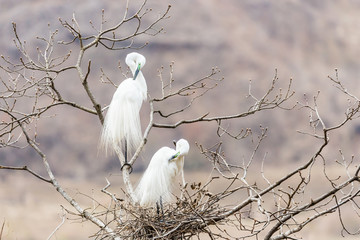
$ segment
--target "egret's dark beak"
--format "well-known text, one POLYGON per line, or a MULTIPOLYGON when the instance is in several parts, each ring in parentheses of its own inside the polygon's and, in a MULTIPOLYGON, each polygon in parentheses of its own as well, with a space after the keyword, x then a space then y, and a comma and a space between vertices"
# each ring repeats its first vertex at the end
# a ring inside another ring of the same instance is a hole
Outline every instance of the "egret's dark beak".
POLYGON ((137 68, 134 74, 133 80, 135 80, 138 75, 138 74, 140 70, 141 64, 139 63, 137 68))
POLYGON ((176 140, 173 140, 173 143, 176 148, 176 140))
POLYGON ((174 161, 180 154, 180 152, 177 152, 176 154, 172 156, 169 160, 169 162, 174 161))

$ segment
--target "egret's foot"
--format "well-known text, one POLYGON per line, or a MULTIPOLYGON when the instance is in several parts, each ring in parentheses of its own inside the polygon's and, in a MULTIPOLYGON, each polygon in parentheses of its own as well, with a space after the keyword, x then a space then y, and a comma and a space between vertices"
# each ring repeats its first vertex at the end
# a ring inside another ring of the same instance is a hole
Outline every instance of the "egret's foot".
POLYGON ((121 167, 121 172, 125 166, 128 166, 130 170, 129 174, 131 174, 133 170, 132 165, 128 163, 124 163, 121 167))

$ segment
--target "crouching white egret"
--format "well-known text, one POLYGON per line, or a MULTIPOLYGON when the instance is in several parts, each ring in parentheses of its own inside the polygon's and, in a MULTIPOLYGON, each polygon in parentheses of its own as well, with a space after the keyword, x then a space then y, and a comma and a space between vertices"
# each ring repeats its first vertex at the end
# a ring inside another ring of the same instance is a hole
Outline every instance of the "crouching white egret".
POLYGON ((114 151, 122 154, 125 150, 125 164, 127 157, 127 151, 137 149, 142 139, 142 134, 139 113, 143 101, 145 101, 147 97, 147 87, 145 79, 140 69, 144 66, 146 61, 145 57, 138 53, 134 52, 127 55, 125 61, 129 67, 133 75, 133 78, 129 78, 123 81, 118 87, 114 94, 110 104, 104 121, 100 143, 100 147, 104 149, 106 153, 110 150, 112 152, 114 151))
POLYGON ((172 191, 176 181, 176 176, 181 173, 183 185, 185 185, 184 172, 183 173, 184 160, 184 156, 188 154, 189 150, 189 143, 184 139, 180 139, 176 144, 176 150, 168 147, 161 147, 153 156, 136 189, 135 192, 139 205, 145 207, 154 206, 160 199, 164 202, 170 202, 173 198, 172 191))

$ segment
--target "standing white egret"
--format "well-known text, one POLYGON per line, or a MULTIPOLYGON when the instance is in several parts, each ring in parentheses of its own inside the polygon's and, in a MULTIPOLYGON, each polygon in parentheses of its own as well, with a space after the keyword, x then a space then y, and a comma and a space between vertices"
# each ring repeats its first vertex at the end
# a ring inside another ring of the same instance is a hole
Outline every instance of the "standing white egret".
POLYGON ((176 181, 176 177, 181 171, 182 181, 185 186, 185 182, 183 169, 184 163, 184 156, 188 154, 189 150, 189 143, 184 139, 180 139, 176 144, 176 150, 168 147, 161 147, 153 156, 137 187, 135 191, 138 203, 144 207, 154 206, 161 198, 163 202, 170 202, 173 198, 172 191, 176 181))
POLYGON ((146 61, 145 57, 138 53, 134 52, 127 55, 125 61, 129 67, 133 75, 133 78, 129 78, 123 81, 118 87, 114 94, 105 118, 101 137, 100 141, 100 145, 106 152, 110 151, 114 151, 121 154, 125 149, 125 164, 127 157, 127 151, 137 149, 142 139, 142 134, 139 113, 143 101, 145 101, 147 97, 147 87, 145 79, 140 69, 144 66, 146 61))

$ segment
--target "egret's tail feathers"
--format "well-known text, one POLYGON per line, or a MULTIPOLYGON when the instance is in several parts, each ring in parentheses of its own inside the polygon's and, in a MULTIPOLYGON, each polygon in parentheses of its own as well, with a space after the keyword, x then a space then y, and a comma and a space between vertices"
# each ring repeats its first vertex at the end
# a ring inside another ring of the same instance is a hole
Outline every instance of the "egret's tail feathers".
POLYGON ((110 153, 111 154, 118 151, 123 153, 124 149, 125 141, 127 142, 127 151, 130 152, 136 150, 140 144, 142 140, 142 134, 139 113, 140 108, 137 108, 132 105, 128 103, 117 100, 111 102, 107 113, 105 119, 100 140, 100 149, 105 150, 106 154, 110 153))

